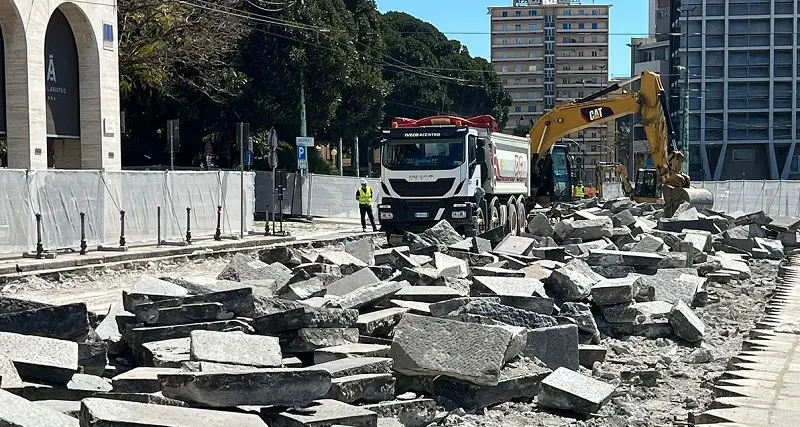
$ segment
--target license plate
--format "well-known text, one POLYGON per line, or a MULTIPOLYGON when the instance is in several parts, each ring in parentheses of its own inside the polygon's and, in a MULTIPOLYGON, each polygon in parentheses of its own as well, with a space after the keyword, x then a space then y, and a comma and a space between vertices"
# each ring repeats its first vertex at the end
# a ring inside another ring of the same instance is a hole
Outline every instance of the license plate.
POLYGON ((417 212, 416 214, 415 212, 415 217, 418 218, 428 218, 428 213, 426 212, 417 212))

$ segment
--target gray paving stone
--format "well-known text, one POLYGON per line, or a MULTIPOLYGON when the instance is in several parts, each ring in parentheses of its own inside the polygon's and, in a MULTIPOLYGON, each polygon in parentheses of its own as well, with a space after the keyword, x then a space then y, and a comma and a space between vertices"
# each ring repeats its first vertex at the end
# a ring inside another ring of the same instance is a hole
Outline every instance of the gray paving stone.
POLYGON ((565 302, 561 307, 560 315, 572 318, 577 324, 579 333, 585 334, 591 337, 593 343, 600 343, 600 334, 589 305, 583 303, 565 302))
POLYGON ((532 249, 538 246, 536 240, 526 237, 511 235, 507 235, 494 249, 495 252, 503 253, 526 256, 529 256, 532 249))
POLYGON ((37 308, 9 313, 0 314, 0 331, 59 339, 81 341, 86 337, 90 329, 87 310, 85 303, 75 303, 66 305, 37 308))
POLYGON ((374 303, 392 296, 405 287, 409 286, 408 282, 383 281, 381 282, 361 287, 334 300, 334 303, 341 308, 350 309, 360 308, 374 303))
POLYGON ((439 275, 445 277, 466 278, 469 274, 469 268, 466 262, 460 259, 438 252, 434 254, 434 264, 439 275))
POLYGON ((353 343, 342 345, 322 348, 314 350, 314 363, 317 364, 350 357, 388 357, 390 346, 386 345, 359 343, 353 343))
POLYGON ((552 243, 552 246, 544 246, 537 248, 532 249, 531 255, 544 260, 549 260, 563 262, 566 256, 565 247, 555 246, 555 243, 552 243))
POLYGON ((656 268, 663 258, 660 254, 624 251, 604 250, 592 250, 586 260, 589 265, 594 266, 612 267, 615 266, 626 266, 644 268, 656 268))
POLYGON ((247 280, 266 280, 270 279, 275 280, 277 289, 287 283, 291 275, 291 270, 279 263, 268 264, 259 260, 254 259, 242 253, 237 253, 217 277, 220 280, 229 280, 243 282, 247 280))
POLYGON ((631 251, 635 252, 654 253, 660 252, 664 250, 665 246, 664 240, 658 237, 653 236, 648 234, 644 234, 639 241, 634 244, 631 251))
POLYGON ((197 330, 206 330, 217 331, 232 330, 237 328, 243 330, 250 330, 251 328, 248 324, 240 320, 228 320, 224 321, 205 322, 181 325, 146 327, 139 327, 133 328, 125 332, 125 340, 135 351, 139 349, 143 343, 189 337, 192 331, 197 330))
POLYGON ((33 403, 44 406, 52 410, 62 414, 76 419, 78 418, 81 406, 81 401, 53 400, 41 400, 33 402, 33 403))
POLYGON ((409 313, 421 315, 431 315, 430 308, 430 303, 393 299, 389 301, 389 305, 393 307, 402 308, 408 309, 409 313))
POLYGON ((131 370, 115 376, 112 380, 112 390, 117 393, 152 393, 161 391, 162 387, 158 378, 158 374, 181 373, 181 369, 175 368, 164 368, 138 367, 131 370))
POLYGON ((399 269, 420 267, 420 265, 410 257, 410 254, 405 254, 399 251, 394 250, 389 255, 390 264, 399 269))
POLYGON ((606 346, 590 344, 579 344, 578 348, 579 358, 579 362, 582 367, 593 368, 594 363, 599 362, 601 363, 605 361, 607 350, 606 346))
POLYGON ((186 288, 148 275, 143 274, 134 284, 129 291, 123 291, 123 306, 126 311, 133 312, 135 306, 141 303, 149 302, 152 300, 166 299, 187 296, 189 292, 186 288))
POLYGON ((501 268, 485 266, 486 267, 478 267, 472 268, 472 274, 475 276, 481 276, 504 277, 525 277, 525 273, 520 271, 505 268, 501 268))
POLYGON ((389 248, 381 249, 376 249, 374 254, 375 260, 376 265, 389 264, 392 251, 397 251, 402 254, 409 255, 410 253, 410 248, 407 246, 397 246, 389 248))
POLYGON ((162 386, 164 396, 209 407, 231 407, 245 405, 254 405, 265 406, 270 405, 303 406, 325 395, 331 387, 331 376, 327 371, 314 368, 266 368, 247 372, 211 373, 177 373, 158 375, 162 386))
POLYGON ((690 269, 660 269, 653 275, 642 275, 638 286, 639 290, 635 295, 638 295, 637 300, 642 300, 641 295, 646 294, 648 300, 655 301, 665 301, 673 305, 677 300, 681 300, 688 304, 692 304, 694 300, 697 290, 697 284, 693 281, 680 280, 680 277, 685 274, 696 276, 696 270, 690 269))
POLYGON ((189 337, 144 343, 142 346, 142 359, 138 362, 147 367, 172 368, 179 368, 183 362, 190 360, 190 351, 191 341, 189 337))
POLYGON ((545 284, 548 293, 564 301, 579 301, 585 298, 590 294, 592 286, 604 278, 592 271, 588 264, 582 260, 578 259, 573 259, 561 268, 555 270, 545 284))
POLYGON ((554 312, 554 300, 551 298, 536 296, 499 296, 500 303, 504 305, 541 314, 550 315, 554 312))
POLYGON ((0 356, 0 389, 19 389, 23 387, 23 382, 13 362, 5 356, 0 356))
POLYGON ((557 323, 553 317, 504 305, 498 302, 490 301, 486 298, 474 299, 448 313, 449 316, 458 316, 462 314, 476 315, 485 317, 513 326, 517 326, 527 328, 535 328, 551 326, 555 326, 557 323))
POLYGON ((364 238, 358 240, 352 241, 345 244, 345 251, 366 264, 370 266, 375 264, 375 246, 373 238, 364 238))
POLYGON ((280 339, 282 350, 292 353, 301 352, 311 352, 321 348, 344 345, 358 342, 359 338, 359 330, 356 328, 304 328, 299 330, 287 333, 281 334, 280 339))
POLYGON ((473 280, 475 292, 491 294, 491 295, 530 296, 535 295, 546 296, 544 284, 540 281, 532 278, 513 278, 482 276, 474 276, 473 280))
MULTIPOLYGON (((92 398, 83 400, 79 418, 81 426, 92 427, 116 427, 139 426, 162 427, 215 427, 228 425, 239 427, 267 427, 267 425, 258 415, 221 411, 149 404, 107 399, 92 398)), ((77 423, 69 426, 77 426, 77 423)))
POLYGON ((357 427, 377 427, 378 415, 374 412, 361 407, 330 399, 319 399, 312 403, 301 412, 286 411, 274 414, 267 408, 262 409, 262 417, 268 420, 270 427, 330 427, 334 425, 343 425, 357 427))
POLYGON ((519 271, 523 273, 525 278, 532 278, 538 280, 542 282, 546 281, 551 275, 553 270, 542 267, 540 264, 532 264, 530 265, 519 270, 519 271))
POLYGON ((4 426, 15 427, 79 427, 80 424, 78 420, 58 412, 44 405, 38 404, 13 394, 4 390, 0 390, 0 425, 4 426))
POLYGON ((484 300, 499 304, 501 300, 499 297, 459 297, 439 302, 430 304, 430 314, 435 317, 444 317, 449 314, 473 301, 484 300))
POLYGON ((341 268, 343 274, 348 274, 360 269, 368 266, 368 264, 347 252, 343 251, 325 251, 320 253, 316 262, 337 265, 341 268))
POLYGON ((78 344, 70 341, 4 332, 0 332, 0 356, 12 360, 21 378, 28 381, 40 381, 58 383, 67 383, 78 369, 78 344))
POLYGON ((404 316, 394 333, 394 340, 390 354, 396 362, 393 369, 406 375, 446 375, 478 384, 496 385, 499 380, 499 374, 504 362, 514 356, 508 354, 510 346, 514 345, 515 335, 506 328, 464 323, 445 319, 431 318, 409 314, 404 316))
POLYGON ((109 351, 116 354, 118 349, 119 344, 122 340, 122 336, 116 319, 118 315, 127 314, 124 310, 123 304, 120 299, 118 302, 112 303, 106 316, 95 329, 95 332, 100 339, 109 343, 109 351))
POLYGON ((672 309, 672 304, 662 301, 653 301, 649 302, 640 302, 629 304, 623 304, 611 306, 607 306, 601 307, 606 320, 613 323, 631 323, 635 321, 637 317, 642 316, 653 319, 666 318, 672 309))
POLYGON ((148 303, 141 304, 134 307, 133 313, 139 322, 146 322, 153 323, 153 317, 157 318, 159 310, 165 308, 173 308, 188 304, 209 303, 220 303, 225 311, 241 317, 253 317, 255 308, 253 298, 253 289, 244 287, 237 283, 239 287, 230 290, 208 293, 201 295, 174 298, 148 303))
POLYGON ((703 339, 705 331, 705 324, 697 316, 687 304, 679 300, 674 305, 669 315, 669 321, 674 331, 675 335, 689 342, 697 342, 703 339))
POLYGON ((387 374, 392 373, 393 367, 393 358, 371 357, 359 357, 357 358, 347 358, 335 360, 314 365, 313 369, 321 369, 327 371, 333 379, 355 375, 370 374, 387 374))
POLYGON ((577 370, 579 366, 578 341, 578 329, 577 325, 562 325, 533 329, 529 329, 527 335, 527 344, 522 354, 527 357, 532 358, 536 357, 543 362, 550 369, 555 369, 561 367, 577 370))
POLYGON ((541 382, 542 389, 538 397, 537 405, 552 408, 571 411, 583 415, 587 415, 598 412, 603 405, 609 401, 614 390, 614 386, 583 375, 565 368, 558 368, 541 382))
POLYGON ((351 274, 347 275, 327 286, 327 295, 341 296, 354 291, 359 288, 380 282, 379 278, 374 273, 370 268, 363 268, 351 274))
POLYGON ((193 331, 190 337, 191 342, 190 353, 192 360, 243 365, 258 367, 279 367, 283 361, 278 337, 249 335, 239 332, 193 331))
POLYGON ((439 302, 454 298, 466 296, 466 293, 446 286, 405 286, 398 290, 392 297, 393 299, 429 303, 439 302))
POLYGON ((288 284, 282 288, 277 293, 278 296, 284 299, 298 301, 316 297, 320 297, 325 295, 327 291, 326 285, 320 278, 312 277, 310 279, 288 284))
POLYGON ((406 427, 425 427, 435 420, 437 407, 435 401, 432 399, 419 398, 410 400, 395 400, 373 404, 365 405, 363 407, 376 413, 383 418, 392 418, 398 420, 400 424, 406 427))
POLYGON ((399 322, 404 314, 410 310, 403 308, 388 308, 368 313, 360 314, 354 326, 359 329, 361 335, 378 336, 385 336, 389 334, 399 322))
POLYGON ((527 224, 527 228, 528 232, 536 236, 549 237, 553 236, 554 230, 547 217, 547 216, 541 213, 537 213, 529 220, 527 224))
POLYGON ((359 315, 358 310, 322 307, 314 307, 300 303, 273 299, 271 308, 262 316, 255 319, 253 323, 255 330, 262 334, 274 334, 306 328, 348 328, 354 325, 359 315))
POLYGON ((348 403, 362 402, 367 403, 375 403, 393 399, 395 394, 395 378, 390 374, 361 374, 332 379, 332 387, 325 397, 328 399, 332 399, 348 403))
POLYGON ((640 276, 626 276, 628 277, 613 279, 603 279, 591 287, 591 295, 594 303, 600 306, 622 304, 633 301, 633 289, 638 286, 641 281, 640 276))

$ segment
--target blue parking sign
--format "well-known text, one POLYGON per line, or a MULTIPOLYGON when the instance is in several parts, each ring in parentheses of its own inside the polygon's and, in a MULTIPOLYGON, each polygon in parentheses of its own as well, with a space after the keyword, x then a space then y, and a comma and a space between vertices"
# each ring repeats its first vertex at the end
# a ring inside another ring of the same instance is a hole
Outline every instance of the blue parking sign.
POLYGON ((307 154, 307 148, 308 147, 300 145, 302 146, 297 146, 297 155, 298 169, 307 169, 308 167, 307 154))

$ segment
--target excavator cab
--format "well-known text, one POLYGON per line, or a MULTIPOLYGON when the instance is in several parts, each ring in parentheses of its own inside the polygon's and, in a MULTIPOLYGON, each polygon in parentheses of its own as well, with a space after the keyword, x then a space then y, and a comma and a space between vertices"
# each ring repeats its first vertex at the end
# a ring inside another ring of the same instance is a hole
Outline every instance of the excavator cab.
POLYGON ((633 199, 637 202, 654 203, 663 203, 662 194, 662 185, 659 179, 656 169, 640 168, 637 171, 633 195, 633 199))

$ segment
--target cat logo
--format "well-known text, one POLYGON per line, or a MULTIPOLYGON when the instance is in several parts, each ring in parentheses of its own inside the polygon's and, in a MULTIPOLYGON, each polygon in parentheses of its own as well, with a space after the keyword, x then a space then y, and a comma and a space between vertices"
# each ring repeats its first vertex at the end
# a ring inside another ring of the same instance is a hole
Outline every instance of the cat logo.
POLYGON ((603 106, 604 107, 589 107, 581 109, 581 114, 586 122, 592 122, 600 120, 606 118, 610 118, 614 115, 614 111, 611 108, 603 106))

